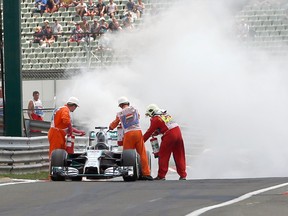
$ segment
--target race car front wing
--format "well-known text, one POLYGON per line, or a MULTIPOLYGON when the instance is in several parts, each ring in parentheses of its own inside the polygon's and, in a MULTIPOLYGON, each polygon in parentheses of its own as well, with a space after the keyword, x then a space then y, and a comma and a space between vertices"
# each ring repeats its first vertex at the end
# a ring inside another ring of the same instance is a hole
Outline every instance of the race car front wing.
POLYGON ((105 170, 104 174, 97 174, 99 173, 91 174, 92 173, 87 174, 83 173, 79 173, 79 170, 75 168, 71 167, 63 167, 53 166, 52 169, 51 176, 55 176, 72 177, 82 176, 83 177, 101 177, 105 178, 110 177, 129 176, 133 176, 134 174, 133 166, 126 166, 110 167, 105 170))

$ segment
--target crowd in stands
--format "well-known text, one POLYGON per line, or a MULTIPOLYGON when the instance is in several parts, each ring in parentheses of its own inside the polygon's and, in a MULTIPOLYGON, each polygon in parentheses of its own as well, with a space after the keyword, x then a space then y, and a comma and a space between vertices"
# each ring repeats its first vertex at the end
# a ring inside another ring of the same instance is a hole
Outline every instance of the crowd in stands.
POLYGON ((40 43, 38 44, 42 47, 46 47, 49 46, 56 41, 57 41, 58 37, 62 34, 63 30, 62 26, 59 24, 57 19, 54 19, 54 22, 51 27, 49 24, 49 21, 47 20, 44 21, 44 25, 41 27, 42 26, 37 26, 33 35, 33 37, 34 37, 32 42, 35 43, 40 43))
MULTIPOLYGON (((95 40, 103 35, 107 32, 115 33, 116 32, 126 30, 130 31, 135 28, 133 24, 136 20, 141 18, 145 10, 145 4, 140 0, 135 1, 133 0, 128 0, 122 13, 118 15, 118 5, 112 0, 106 3, 101 0, 97 0, 97 2, 84 0, 35 0, 35 8, 33 13, 40 13, 42 17, 43 13, 48 13, 52 14, 58 11, 62 8, 74 8, 75 10, 74 17, 78 17, 80 21, 72 21, 74 28, 71 29, 71 37, 69 38, 69 42, 88 42, 95 40)), ((51 26, 48 20, 44 20, 44 24, 41 28, 40 22, 35 29, 32 43, 38 43, 42 47, 49 46, 58 40, 63 34, 63 28, 56 17, 53 24, 51 26)))

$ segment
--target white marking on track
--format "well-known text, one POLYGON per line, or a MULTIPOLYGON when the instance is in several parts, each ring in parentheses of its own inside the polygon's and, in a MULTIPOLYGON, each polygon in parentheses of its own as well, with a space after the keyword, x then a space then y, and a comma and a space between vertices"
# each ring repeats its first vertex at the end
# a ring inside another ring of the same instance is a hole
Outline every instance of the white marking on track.
POLYGON ((164 198, 159 198, 155 199, 149 200, 149 202, 154 202, 162 199, 164 198))
POLYGON ((3 186, 12 185, 19 184, 32 183, 39 182, 39 180, 32 180, 18 179, 11 179, 13 182, 0 183, 0 187, 3 186))
POLYGON ((186 215, 187 216, 197 216, 201 215, 201 214, 211 210, 214 209, 229 205, 242 201, 251 197, 254 195, 255 195, 266 192, 270 190, 271 190, 286 186, 288 185, 288 183, 284 183, 284 184, 277 185, 270 187, 262 189, 245 194, 239 197, 229 201, 215 205, 202 208, 192 212, 186 215))

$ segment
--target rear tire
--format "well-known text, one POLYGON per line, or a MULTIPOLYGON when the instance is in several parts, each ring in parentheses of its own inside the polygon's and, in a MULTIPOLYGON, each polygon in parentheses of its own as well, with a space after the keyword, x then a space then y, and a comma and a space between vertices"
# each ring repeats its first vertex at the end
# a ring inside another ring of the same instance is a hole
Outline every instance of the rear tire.
POLYGON ((127 150, 123 150, 122 155, 122 166, 133 166, 133 176, 128 176, 124 175, 123 178, 124 181, 136 181, 139 177, 139 163, 140 165, 139 157, 137 153, 134 149, 129 149, 127 150))
POLYGON ((68 155, 66 151, 62 149, 56 149, 52 152, 51 156, 50 165, 50 176, 52 181, 65 181, 65 177, 61 176, 52 176, 52 168, 53 166, 64 167, 66 162, 67 156, 68 155))

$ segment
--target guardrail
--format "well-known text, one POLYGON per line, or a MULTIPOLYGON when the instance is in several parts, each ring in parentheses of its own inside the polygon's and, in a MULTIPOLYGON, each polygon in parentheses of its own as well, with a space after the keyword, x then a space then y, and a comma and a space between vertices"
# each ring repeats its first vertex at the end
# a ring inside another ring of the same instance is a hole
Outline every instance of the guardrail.
POLYGON ((37 130, 41 131, 48 132, 50 128, 51 122, 45 121, 34 120, 28 119, 24 119, 25 132, 27 137, 30 137, 31 136, 31 132, 29 131, 33 130, 37 130))
MULTIPOLYGON (((49 155, 48 157, 49 149, 49 144, 47 136, 40 137, 0 137, 0 173, 11 174, 29 173, 33 173, 43 171, 48 171, 49 167, 49 155)), ((88 137, 76 137, 75 142, 75 152, 82 152, 85 148, 88 143, 88 137)))

